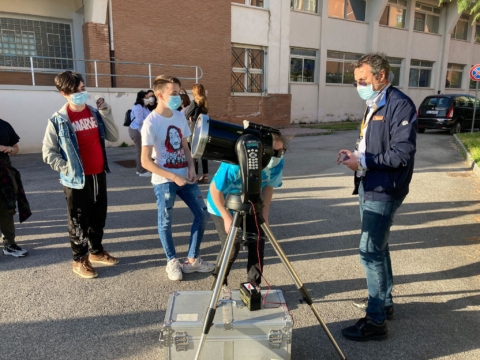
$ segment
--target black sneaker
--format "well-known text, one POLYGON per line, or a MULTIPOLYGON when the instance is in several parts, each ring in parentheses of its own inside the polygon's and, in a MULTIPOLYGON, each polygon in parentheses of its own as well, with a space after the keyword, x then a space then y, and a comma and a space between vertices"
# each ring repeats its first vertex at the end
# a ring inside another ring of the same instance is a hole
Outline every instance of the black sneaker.
POLYGON ((4 255, 8 255, 16 257, 24 257, 28 255, 28 251, 19 247, 18 245, 14 244, 15 245, 5 246, 4 245, 3 253, 4 255))
MULTIPOLYGON (((366 299, 354 300, 352 303, 352 305, 362 310, 366 310, 366 309, 368 305, 368 298, 364 298, 366 299)), ((385 308, 386 312, 386 316, 387 320, 393 320, 394 318, 394 310, 393 306, 391 306, 385 308)))
POLYGON ((384 320, 382 324, 377 324, 368 317, 359 319, 356 324, 352 326, 342 329, 342 333, 344 337, 350 340, 357 341, 382 340, 388 338, 388 333, 387 322, 384 320))

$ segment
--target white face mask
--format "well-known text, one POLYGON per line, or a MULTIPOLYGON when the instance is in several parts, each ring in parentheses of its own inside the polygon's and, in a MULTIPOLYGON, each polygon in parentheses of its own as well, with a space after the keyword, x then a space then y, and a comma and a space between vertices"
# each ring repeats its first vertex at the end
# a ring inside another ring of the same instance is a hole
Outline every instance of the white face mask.
POLYGON ((147 100, 151 103, 154 103, 155 102, 155 98, 153 97, 151 97, 147 100))
POLYGON ((267 168, 273 168, 279 164, 283 157, 283 156, 279 158, 274 156, 273 156, 267 166, 267 168))
POLYGON ((149 100, 148 99, 144 99, 144 105, 148 105, 149 104, 149 100))

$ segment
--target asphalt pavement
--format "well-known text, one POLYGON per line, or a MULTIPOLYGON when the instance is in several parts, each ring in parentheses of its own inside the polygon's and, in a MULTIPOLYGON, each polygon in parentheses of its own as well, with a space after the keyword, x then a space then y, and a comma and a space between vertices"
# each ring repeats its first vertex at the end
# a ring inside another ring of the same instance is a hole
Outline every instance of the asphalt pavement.
MULTIPOLYGON (((390 245, 394 275, 395 319, 388 323, 389 339, 379 342, 358 343, 345 340, 340 332, 343 327, 351 325, 364 314, 351 305, 351 300, 366 297, 365 275, 357 253, 360 223, 357 197, 351 195, 353 183, 352 173, 345 167, 336 165, 336 153, 341 148, 353 148, 356 138, 355 130, 320 136, 296 137, 291 140, 285 158, 284 185, 275 191, 270 214, 271 229, 313 298, 316 307, 345 355, 350 359, 480 359, 480 182, 462 158, 450 135, 439 132, 419 133, 415 169, 410 193, 398 212, 391 233, 390 245)), ((109 208, 103 246, 112 254, 120 258, 120 264, 114 267, 98 266, 99 277, 91 280, 81 279, 72 272, 70 247, 67 235, 66 204, 57 173, 42 161, 40 153, 12 156, 13 165, 20 170, 33 212, 32 218, 22 224, 16 223, 18 244, 29 250, 27 258, 0 257, 0 359, 162 359, 158 340, 169 296, 172 291, 209 290, 213 279, 207 274, 187 274, 181 282, 168 281, 165 271, 166 260, 158 238, 155 199, 149 179, 136 176, 135 169, 121 166, 114 161, 134 160, 134 148, 108 148, 109 160, 112 172, 108 177, 109 208)), ((273 289, 282 289, 295 322, 291 348, 293 360, 338 359, 337 354, 309 307, 299 301, 300 297, 287 272, 270 245, 266 246, 265 276, 273 289)), ((186 255, 192 216, 182 201, 176 201, 174 213, 174 238, 180 257, 186 255)), ((204 259, 214 261, 220 248, 213 223, 209 221, 201 250, 204 259)), ((241 252, 229 279, 230 285, 245 281, 246 253, 241 252)), ((210 179, 219 164, 210 161, 210 179)), ((201 189, 206 193, 208 185, 202 184, 201 189)))

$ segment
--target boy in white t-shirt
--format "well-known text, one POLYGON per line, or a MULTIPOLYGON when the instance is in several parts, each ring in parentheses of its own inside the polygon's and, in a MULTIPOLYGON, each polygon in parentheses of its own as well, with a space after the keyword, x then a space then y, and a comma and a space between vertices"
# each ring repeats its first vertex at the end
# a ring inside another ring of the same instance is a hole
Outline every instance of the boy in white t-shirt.
POLYGON ((158 105, 144 121, 142 129, 142 166, 152 173, 152 182, 157 200, 158 212, 158 229, 160 240, 168 261, 166 271, 170 280, 182 280, 182 273, 201 272, 210 272, 214 270, 214 265, 202 260, 198 253, 208 218, 208 213, 200 189, 195 181, 196 177, 194 165, 188 145, 187 139, 191 134, 187 121, 182 113, 176 110, 180 105, 179 86, 175 78, 162 76, 157 78, 153 85, 154 92, 158 100, 158 105), (177 193, 194 214, 194 221, 192 225, 188 255, 182 266, 177 258, 173 241, 171 228, 172 212, 177 193))

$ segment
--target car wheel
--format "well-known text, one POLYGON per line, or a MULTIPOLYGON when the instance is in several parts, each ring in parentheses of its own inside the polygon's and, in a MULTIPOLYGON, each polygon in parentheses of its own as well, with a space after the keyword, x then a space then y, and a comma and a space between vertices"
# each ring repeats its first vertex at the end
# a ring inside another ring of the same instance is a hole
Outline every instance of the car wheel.
POLYGON ((425 132, 425 128, 418 128, 417 131, 419 133, 424 133, 425 132))
POLYGON ((454 134, 459 133, 462 131, 462 126, 460 122, 458 120, 454 125, 452 129, 450 130, 450 134, 454 134))

